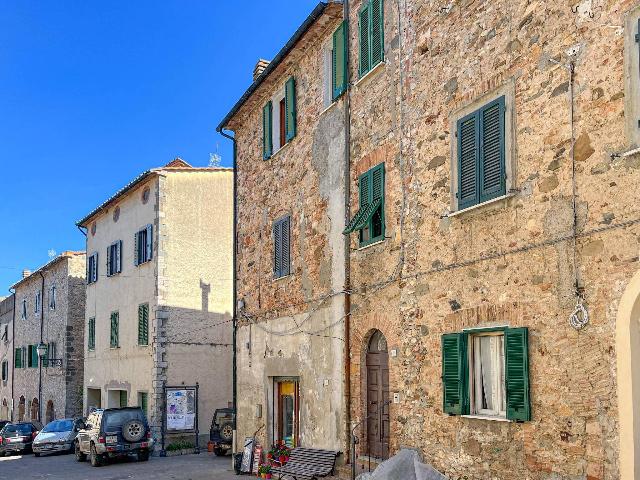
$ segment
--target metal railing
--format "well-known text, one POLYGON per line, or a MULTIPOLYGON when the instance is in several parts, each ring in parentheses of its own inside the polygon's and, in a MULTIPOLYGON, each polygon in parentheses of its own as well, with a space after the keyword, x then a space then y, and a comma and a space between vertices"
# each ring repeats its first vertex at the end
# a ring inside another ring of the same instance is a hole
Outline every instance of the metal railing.
MULTIPOLYGON (((354 426, 351 432, 351 480, 355 480, 356 474, 356 445, 360 441, 355 432, 363 423, 377 415, 379 419, 379 425, 381 440, 382 441, 384 434, 384 429, 381 417, 385 407, 391 404, 391 400, 387 400, 378 407, 377 411, 370 414, 364 418, 354 426)), ((367 438, 368 472, 371 472, 371 462, 370 443, 367 438)), ((384 458, 384 445, 382 448, 382 455, 384 458)))

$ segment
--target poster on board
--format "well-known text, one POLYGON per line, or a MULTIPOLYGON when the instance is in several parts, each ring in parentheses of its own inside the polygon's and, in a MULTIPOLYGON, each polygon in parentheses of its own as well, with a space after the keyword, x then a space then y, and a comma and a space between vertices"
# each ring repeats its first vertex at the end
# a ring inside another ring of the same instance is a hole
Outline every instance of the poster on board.
POLYGON ((195 429, 196 409, 196 389, 189 387, 178 388, 167 388, 166 393, 166 403, 167 407, 166 414, 166 427, 168 431, 192 431, 195 429))

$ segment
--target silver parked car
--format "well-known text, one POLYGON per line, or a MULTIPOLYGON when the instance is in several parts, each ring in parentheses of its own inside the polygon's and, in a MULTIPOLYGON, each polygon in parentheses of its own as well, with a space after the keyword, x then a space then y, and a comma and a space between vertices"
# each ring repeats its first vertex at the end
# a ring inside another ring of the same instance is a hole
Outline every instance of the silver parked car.
POLYGON ((33 440, 32 449, 37 458, 40 454, 47 453, 65 451, 70 453, 75 451, 75 442, 79 425, 82 419, 59 419, 48 423, 38 434, 33 440))

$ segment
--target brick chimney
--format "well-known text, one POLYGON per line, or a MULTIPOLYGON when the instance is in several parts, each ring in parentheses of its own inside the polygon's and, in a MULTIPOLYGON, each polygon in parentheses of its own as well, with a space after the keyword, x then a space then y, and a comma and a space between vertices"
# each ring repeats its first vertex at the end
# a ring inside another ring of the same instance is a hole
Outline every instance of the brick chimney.
POLYGON ((268 66, 270 62, 264 59, 259 59, 254 69, 253 74, 253 80, 255 81, 264 71, 268 66))
POLYGON ((30 270, 26 269, 24 269, 22 273, 22 277, 23 279, 28 277, 30 276, 32 272, 30 270))

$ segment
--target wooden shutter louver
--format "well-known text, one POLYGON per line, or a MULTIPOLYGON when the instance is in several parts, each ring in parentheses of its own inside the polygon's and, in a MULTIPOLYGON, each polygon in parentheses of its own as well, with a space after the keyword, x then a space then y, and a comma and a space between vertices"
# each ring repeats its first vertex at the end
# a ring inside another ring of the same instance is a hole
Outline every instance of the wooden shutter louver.
POLYGON ((505 331, 505 365, 506 375, 505 375, 507 418, 511 420, 522 421, 526 421, 531 420, 529 382, 528 345, 528 328, 510 328, 505 331))
POLYGON ((272 103, 270 100, 263 108, 263 159, 265 160, 270 158, 273 152, 272 124, 272 103))
POLYGON ((359 14, 359 75, 362 76, 366 74, 370 69, 371 65, 370 52, 370 30, 369 17, 370 5, 367 3, 361 10, 359 14))
POLYGON ((481 127, 480 144, 481 142, 480 183, 480 196, 479 201, 483 202, 505 194, 504 150, 504 97, 502 97, 483 109, 480 116, 481 127))
POLYGON ((287 276, 290 272, 290 217, 285 217, 281 222, 281 272, 282 276, 287 276))
POLYGON ((477 117, 473 115, 458 122, 458 175, 459 179, 458 194, 458 209, 466 208, 477 203, 478 194, 477 189, 478 138, 477 137, 477 117))
POLYGON ((288 142, 296 136, 297 124, 296 97, 296 86, 294 77, 290 77, 285 84, 285 109, 286 113, 285 120, 285 124, 286 142, 288 142))
POLYGON ((148 345, 148 305, 139 305, 138 318, 138 345, 148 345))
POLYGON ((384 60, 384 39, 383 16, 383 0, 371 0, 370 8, 371 26, 370 44, 371 52, 371 59, 370 68, 372 68, 384 60))
POLYGON ((444 412, 453 415, 460 415, 468 413, 467 374, 467 360, 466 351, 467 335, 460 333, 442 335, 442 370, 443 408, 444 412))
POLYGON ((332 96, 334 100, 341 96, 346 89, 347 83, 347 72, 348 64, 347 60, 348 56, 346 36, 346 21, 343 21, 333 35, 332 70, 332 96))
POLYGON ((273 228, 274 250, 274 265, 273 263, 274 276, 277 278, 281 276, 281 257, 282 247, 281 226, 281 222, 275 222, 273 228))

